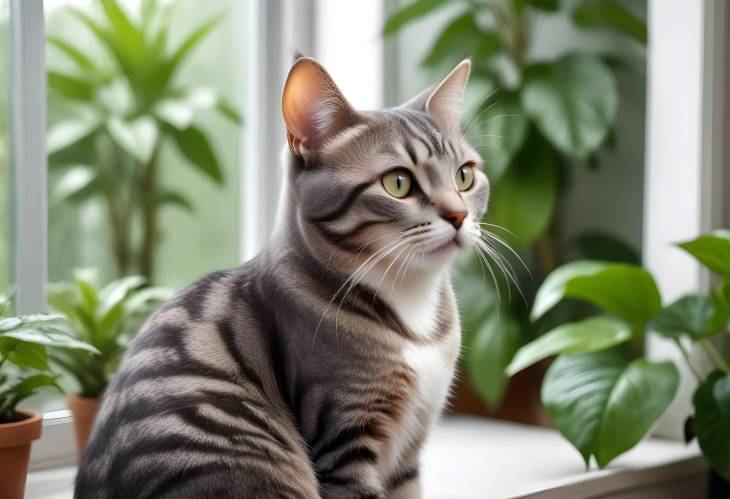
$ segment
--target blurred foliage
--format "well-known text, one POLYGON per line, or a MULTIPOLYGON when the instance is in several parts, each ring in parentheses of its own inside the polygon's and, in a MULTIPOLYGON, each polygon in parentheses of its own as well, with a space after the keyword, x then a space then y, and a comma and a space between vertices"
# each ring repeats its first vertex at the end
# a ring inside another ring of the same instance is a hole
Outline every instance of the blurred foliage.
MULTIPOLYGON (((533 280, 519 279, 525 297, 524 302, 497 300, 496 294, 508 295, 510 285, 506 279, 495 278, 492 285, 477 282, 478 264, 467 262, 456 281, 461 302, 464 321, 464 363, 472 386, 493 409, 499 405, 507 381, 503 371, 520 345, 564 319, 582 316, 584 310, 567 303, 537 323, 528 322, 527 313, 539 282, 566 259, 557 241, 561 232, 558 214, 574 168, 596 168, 598 153, 610 143, 619 101, 615 71, 631 64, 576 46, 550 60, 533 58, 534 20, 536 16, 563 16, 579 29, 606 32, 643 47, 647 38, 645 22, 624 2, 617 0, 566 1, 562 0, 417 0, 406 3, 385 22, 384 35, 393 35, 409 24, 443 8, 455 13, 439 33, 422 62, 423 67, 441 70, 469 56, 472 60, 472 78, 495 90, 479 103, 464 124, 467 135, 482 150, 493 193, 485 222, 507 229, 504 238, 525 256, 535 256, 530 263, 533 280)), ((638 253, 611 235, 590 231, 572 242, 586 257, 636 264, 638 253)), ((506 269, 516 263, 505 246, 491 234, 485 238, 502 255, 491 262, 506 269)))
POLYGON ((689 294, 664 307, 653 278, 646 270, 634 265, 592 261, 578 261, 561 266, 549 275, 537 293, 531 316, 534 322, 567 297, 585 300, 601 310, 602 314, 581 321, 564 323, 519 349, 505 373, 511 375, 549 356, 559 355, 548 371, 542 386, 542 399, 556 427, 582 455, 588 467, 592 457, 601 469, 619 455, 629 450, 642 439, 673 400, 679 383, 679 373, 673 362, 653 362, 641 358, 640 346, 647 331, 673 340, 696 378, 698 386, 693 398, 694 414, 685 426, 695 435, 703 452, 717 473, 730 480, 730 369, 727 361, 709 339, 717 335, 730 336, 730 231, 718 230, 679 245, 719 277, 716 285, 708 294, 689 294), (705 378, 693 364, 685 346, 688 341, 704 349, 715 370, 705 378))
POLYGON ((174 292, 166 288, 142 287, 147 283, 143 276, 128 276, 111 282, 102 288, 98 286, 95 271, 76 271, 74 282, 53 284, 49 286, 48 300, 53 309, 64 316, 70 325, 72 336, 93 346, 99 353, 93 355, 85 351, 57 351, 52 357, 54 362, 71 375, 78 385, 74 390, 80 395, 86 397, 99 397, 108 384, 110 377, 115 371, 127 347, 149 315, 163 302, 170 298, 174 292))
POLYGON ((62 316, 41 314, 10 317, 7 312, 12 308, 10 296, 3 293, 0 297, 0 424, 17 421, 24 417, 16 411, 19 403, 44 389, 60 390, 57 382, 59 377, 53 370, 49 361, 49 349, 53 352, 83 352, 87 355, 92 356, 98 353, 94 347, 77 339, 72 335, 68 324, 62 316))
POLYGON ((81 28, 91 33, 100 50, 92 51, 57 37, 47 38, 48 45, 66 56, 74 69, 70 71, 48 70, 48 81, 52 107, 72 104, 62 120, 50 129, 47 136, 49 163, 60 177, 52 194, 55 202, 85 203, 93 199, 102 200, 112 236, 111 247, 120 276, 137 271, 151 283, 154 278, 154 255, 159 242, 159 209, 169 206, 193 212, 195 208, 183 192, 163 187, 160 182, 160 149, 166 141, 177 148, 189 165, 216 184, 222 185, 225 179, 209 137, 196 123, 197 116, 204 112, 217 112, 239 127, 242 122, 239 113, 210 87, 192 87, 177 80, 176 76, 195 48, 213 31, 223 15, 215 16, 202 22, 172 48, 170 42, 170 19, 178 2, 162 3, 155 0, 143 0, 136 17, 130 15, 115 0, 100 0, 89 13, 71 6, 69 11, 81 28))

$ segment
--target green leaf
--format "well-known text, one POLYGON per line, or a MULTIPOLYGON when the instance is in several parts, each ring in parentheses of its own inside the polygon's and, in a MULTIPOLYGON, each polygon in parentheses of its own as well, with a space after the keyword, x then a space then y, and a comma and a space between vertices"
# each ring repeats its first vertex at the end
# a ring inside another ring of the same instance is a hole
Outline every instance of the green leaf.
POLYGON ((465 365, 471 385, 475 390, 486 402, 493 409, 498 407, 506 387, 507 378, 504 371, 521 343, 521 332, 518 324, 504 310, 498 313, 495 311, 486 318, 474 333, 469 344, 465 348, 465 365))
POLYGON ((52 387, 60 391, 61 391, 56 382, 56 378, 46 374, 37 374, 21 379, 19 383, 13 386, 11 390, 15 404, 35 394, 40 388, 52 387))
POLYGON ((443 63, 453 64, 466 57, 473 56, 483 62, 499 52, 501 45, 499 38, 495 33, 482 31, 477 24, 473 13, 467 12, 451 20, 443 30, 422 62, 425 67, 435 67, 443 63))
POLYGON ((197 45, 201 42, 220 21, 223 17, 222 13, 209 19, 201 24, 194 30, 187 37, 174 52, 166 62, 160 74, 160 81, 156 83, 162 87, 167 86, 172 79, 175 73, 179 67, 197 45))
POLYGON ((650 273, 639 267, 623 264, 611 264, 592 275, 576 276, 566 283, 566 296, 590 301, 604 310, 613 313, 629 322, 633 327, 640 328, 661 309, 661 298, 654 280, 650 273))
POLYGON ((99 293, 101 305, 100 308, 100 315, 104 315, 115 306, 123 302, 128 296, 132 292, 136 289, 145 284, 146 280, 143 276, 129 276, 115 280, 110 283, 99 293))
POLYGON ((643 44, 646 45, 647 41, 647 28, 645 22, 636 16, 629 10, 620 3, 614 0, 592 0, 594 1, 583 2, 579 4, 573 13, 573 19, 576 25, 583 28, 607 28, 631 37, 643 44))
POLYGON ((407 4, 389 17, 384 27, 383 34, 389 36, 394 34, 407 24, 427 15, 448 3, 444 0, 416 0, 407 4))
POLYGON ((86 165, 74 165, 66 170, 60 178, 54 183, 52 191, 54 202, 61 202, 67 201, 74 202, 78 202, 86 200, 91 195, 98 192, 99 186, 97 181, 98 173, 94 168, 86 165))
POLYGON ((492 103, 490 98, 477 110, 478 122, 476 128, 479 139, 474 142, 482 152, 485 163, 486 172, 491 182, 498 182, 515 156, 525 143, 529 123, 521 107, 517 96, 513 94, 506 94, 496 96, 496 101, 492 103))
POLYGON ((96 119, 85 117, 75 117, 60 122, 51 127, 48 131, 46 137, 46 148, 49 155, 57 153, 85 139, 96 132, 101 123, 96 119))
POLYGON ((650 428, 671 402, 678 386, 679 374, 671 362, 653 363, 640 359, 629 363, 614 351, 606 350, 592 353, 560 355, 548 370, 542 389, 542 398, 546 408, 557 428, 581 454, 587 466, 592 455, 601 468, 607 465, 612 459, 636 445, 646 434, 650 428))
POLYGON ((704 295, 696 294, 691 294, 682 297, 665 308, 649 321, 648 327, 657 332, 670 337, 678 337, 686 334, 694 340, 698 340, 717 332, 717 329, 713 330, 713 319, 716 313, 715 308, 710 298, 704 295))
POLYGON ((183 130, 169 129, 174 140, 178 148, 181 152, 192 165, 196 167, 220 186, 223 182, 223 173, 207 137, 195 125, 183 130))
POLYGON ((194 213, 195 209, 191 201, 181 193, 168 190, 158 190, 154 200, 158 206, 170 205, 179 207, 190 213, 194 213))
POLYGON ((2 350, 7 351, 6 356, 7 360, 13 364, 21 368, 34 370, 45 371, 48 367, 48 354, 45 346, 43 345, 16 340, 15 338, 0 337, 1 340, 10 341, 14 344, 9 349, 4 344, 2 350))
POLYGON ((94 85, 89 81, 80 77, 64 74, 54 71, 47 71, 47 77, 48 87, 54 91, 67 98, 86 102, 91 102, 94 97, 94 85))
POLYGON ((596 231, 587 231, 578 236, 576 242, 579 249, 585 258, 591 260, 599 260, 609 262, 617 262, 637 265, 641 265, 641 259, 637 251, 626 243, 612 235, 596 231))
POLYGON ((54 46, 75 62, 80 69, 93 74, 99 74, 100 70, 99 69, 91 58, 80 50, 59 37, 48 36, 46 40, 49 44, 54 46))
POLYGON ((216 110, 223 116, 234 124, 238 126, 243 126, 244 122, 243 117, 237 109, 229 102, 222 98, 219 98, 216 106, 216 110))
POLYGON ((679 244, 679 246, 692 255, 704 265, 712 271, 725 277, 730 279, 730 231, 723 229, 704 234, 693 240, 679 244))
POLYGON ((107 125, 107 129, 115 143, 134 158, 141 164, 147 164, 151 159, 159 138, 159 129, 154 119, 148 116, 144 115, 130 121, 124 121, 115 117, 110 119, 107 125))
POLYGON ((603 316, 598 316, 575 322, 561 325, 539 337, 535 340, 520 348, 506 370, 507 375, 511 376, 525 368, 541 360, 554 355, 564 353, 585 353, 603 350, 627 341, 631 338, 630 326, 621 320, 603 316))
POLYGON ((79 349, 97 353, 97 349, 89 344, 74 338, 68 333, 60 330, 40 330, 33 328, 21 328, 16 330, 2 334, 2 336, 17 339, 25 342, 34 343, 51 347, 58 348, 79 349))
POLYGON ((569 263, 559 267, 549 274, 540 287, 537 292, 530 315, 530 320, 535 321, 541 317, 565 297, 567 283, 575 277, 594 274, 605 268, 608 264, 604 262, 584 260, 569 263))
POLYGON ((529 5, 540 10, 550 12, 554 12, 558 10, 560 6, 559 4, 559 0, 523 0, 529 5))
POLYGON ((698 387, 694 395, 693 400, 695 410, 694 423, 694 428, 701 450, 714 469, 727 480, 730 480, 730 413, 726 412, 730 404, 730 391, 728 387, 730 374, 715 371, 698 387), (720 388, 716 387, 720 382, 720 388))
POLYGON ((514 233, 516 249, 525 248, 534 242, 536 238, 546 231, 552 219, 557 191, 557 169, 553 152, 547 147, 530 147, 528 143, 513 162, 513 164, 495 186, 491 197, 487 219, 492 222, 514 233))
POLYGON ((609 68, 596 56, 584 54, 569 54, 554 62, 533 65, 527 68, 521 93, 522 106, 543 135, 559 150, 565 154, 583 161, 602 144, 615 120, 618 98, 615 80, 609 68))

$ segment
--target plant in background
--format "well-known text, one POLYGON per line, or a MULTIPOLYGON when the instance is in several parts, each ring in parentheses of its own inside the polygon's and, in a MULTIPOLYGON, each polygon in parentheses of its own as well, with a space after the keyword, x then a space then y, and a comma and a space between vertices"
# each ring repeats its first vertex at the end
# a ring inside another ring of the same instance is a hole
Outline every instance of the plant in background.
POLYGON ((0 424, 17 421, 25 418, 17 410, 18 404, 24 400, 47 388, 58 390, 58 375, 50 368, 48 346, 59 352, 83 352, 90 356, 96 355, 96 348, 69 335, 68 323, 62 317, 55 315, 31 315, 12 317, 6 316, 8 299, 4 296, 0 299, 2 310, 0 321, 0 424))
POLYGON ((215 27, 223 16, 216 16, 199 24, 175 48, 170 48, 170 20, 176 2, 162 6, 155 0, 142 0, 138 19, 132 19, 115 0, 100 0, 100 12, 88 13, 72 7, 68 9, 83 28, 93 35, 97 47, 95 52, 54 37, 48 37, 48 44, 65 54, 74 67, 73 71, 48 71, 48 84, 53 96, 73 104, 73 115, 51 127, 47 137, 50 164, 61 174, 53 194, 57 199, 80 203, 93 199, 102 199, 111 233, 111 245, 119 274, 140 273, 151 283, 154 277, 154 255, 159 239, 159 210, 164 206, 174 206, 191 211, 195 209, 183 193, 165 188, 160 181, 160 149, 166 142, 174 145, 193 167, 218 185, 224 182, 222 171, 209 139, 195 121, 200 112, 217 111, 238 126, 242 125, 240 115, 211 88, 186 86, 175 78, 193 51, 215 27))
MULTIPOLYGON (((605 57, 576 46, 554 60, 532 60, 533 19, 537 13, 564 15, 559 0, 506 0, 476 1, 415 0, 406 4, 389 18, 384 29, 386 36, 395 33, 407 24, 444 7, 458 11, 440 33, 423 62, 424 67, 440 68, 466 57, 472 57, 474 79, 495 90, 480 102, 465 127, 475 143, 483 147, 487 173, 493 186, 486 222, 509 230, 514 247, 528 258, 537 282, 524 282, 526 302, 530 301, 540 280, 565 260, 556 242, 560 235, 559 213, 561 201, 567 189, 572 168, 597 167, 597 153, 606 146, 615 122, 619 97, 612 67, 617 66, 605 57)), ((501 400, 505 383, 503 371, 520 345, 548 328, 554 317, 533 325, 527 319, 528 303, 501 304, 496 294, 509 283, 495 280, 494 287, 474 281, 473 274, 481 275, 478 264, 472 263, 457 283, 460 288, 460 302, 464 303, 465 365, 472 385, 491 407, 496 407, 501 400)), ((645 23, 617 0, 590 0, 571 4, 571 20, 579 28, 611 31, 645 45, 647 36, 645 23)), ((638 263, 637 254, 620 241, 606 234, 591 232, 580 236, 575 243, 587 258, 608 258, 638 263)), ((564 307, 554 315, 571 311, 564 307)))
POLYGON ((560 267, 550 274, 538 291, 531 314, 531 320, 537 320, 560 301, 568 298, 589 301, 603 313, 578 321, 561 324, 519 350, 507 369, 507 374, 512 375, 530 365, 554 355, 559 355, 549 368, 542 386, 542 400, 558 430, 578 449, 588 466, 592 457, 599 467, 604 467, 617 456, 635 446, 646 434, 673 399, 679 382, 678 370, 671 361, 655 362, 639 357, 645 332, 649 331, 670 339, 675 343, 696 378, 698 385, 693 397, 694 413, 686 425, 689 441, 696 435, 701 449, 717 473, 726 480, 730 480, 730 368, 710 338, 721 335, 729 339, 730 315, 730 231, 719 230, 678 245, 719 276, 719 282, 709 294, 689 294, 662 308, 660 296, 653 278, 648 272, 638 266, 592 261, 577 261, 560 267), (706 376, 691 362, 686 343, 700 345, 715 369, 706 376))
POLYGON ((53 360, 77 382, 77 392, 81 397, 98 398, 106 387, 128 345, 144 321, 156 307, 172 295, 172 290, 156 287, 142 287, 146 281, 142 276, 129 276, 114 281, 101 288, 97 286, 94 272, 76 271, 74 282, 51 285, 47 298, 51 306, 68 320, 74 337, 93 346, 99 353, 94 356, 84 351, 58 351, 53 356, 53 360))

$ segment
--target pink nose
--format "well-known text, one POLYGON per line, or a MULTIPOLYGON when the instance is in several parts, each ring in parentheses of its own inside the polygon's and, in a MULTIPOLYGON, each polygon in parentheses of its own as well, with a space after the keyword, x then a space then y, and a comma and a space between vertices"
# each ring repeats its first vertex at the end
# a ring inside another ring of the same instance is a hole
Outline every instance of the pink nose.
POLYGON ((454 211, 446 210, 441 213, 441 217, 448 222, 458 230, 462 224, 467 214, 467 211, 454 211))

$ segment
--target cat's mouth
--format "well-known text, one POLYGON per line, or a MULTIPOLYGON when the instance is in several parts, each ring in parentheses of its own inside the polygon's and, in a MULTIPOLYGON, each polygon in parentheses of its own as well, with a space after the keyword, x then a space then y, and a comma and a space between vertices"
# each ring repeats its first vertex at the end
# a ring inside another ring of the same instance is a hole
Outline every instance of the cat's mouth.
POLYGON ((436 256, 444 254, 460 249, 463 246, 459 239, 458 234, 455 235, 444 242, 439 243, 429 250, 428 254, 432 256, 436 256))

